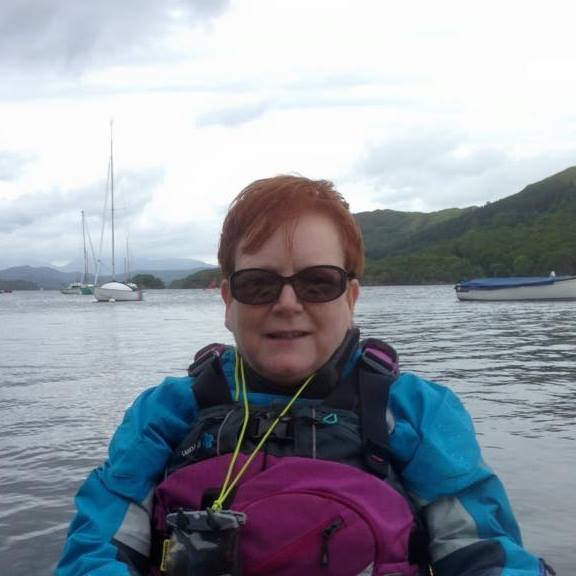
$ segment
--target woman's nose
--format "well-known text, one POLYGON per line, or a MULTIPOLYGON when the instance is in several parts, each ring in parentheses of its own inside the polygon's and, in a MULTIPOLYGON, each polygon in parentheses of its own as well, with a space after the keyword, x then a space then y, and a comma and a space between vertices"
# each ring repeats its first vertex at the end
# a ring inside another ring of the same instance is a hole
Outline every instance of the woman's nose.
POLYGON ((277 310, 302 310, 302 303, 298 298, 292 285, 288 284, 285 284, 282 289, 279 296, 277 301, 275 302, 274 307, 277 310))

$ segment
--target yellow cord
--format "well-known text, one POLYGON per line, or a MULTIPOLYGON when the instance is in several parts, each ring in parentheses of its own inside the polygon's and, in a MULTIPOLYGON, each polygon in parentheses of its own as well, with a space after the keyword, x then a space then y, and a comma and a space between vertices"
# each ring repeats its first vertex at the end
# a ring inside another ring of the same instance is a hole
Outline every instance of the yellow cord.
MULTIPOLYGON (((228 467, 228 470, 219 496, 212 505, 212 510, 221 510, 224 502, 246 471, 248 467, 273 431, 278 423, 285 415, 313 378, 314 374, 308 377, 300 387, 268 429, 236 475, 231 483, 230 478, 242 444, 249 419, 249 407, 247 398, 245 377, 243 360, 241 356, 238 364, 238 356, 236 352, 236 359, 235 377, 237 376, 239 363, 240 370, 244 410, 244 419, 240 434, 232 457, 228 467)), ((236 390, 239 386, 236 382, 236 390)))
POLYGON ((235 395, 234 400, 237 401, 239 400, 239 376, 238 371, 239 367, 238 356, 238 352, 236 348, 235 350, 235 362, 234 377, 235 391, 235 395))
POLYGON ((230 462, 228 468, 227 473, 219 496, 212 504, 212 510, 221 510, 224 502, 228 494, 227 489, 233 469, 239 453, 242 444, 249 419, 249 408, 247 399, 246 386, 243 361, 241 357, 238 363, 238 354, 236 350, 235 355, 235 384, 237 393, 239 388, 238 383, 238 370, 240 367, 242 392, 244 409, 244 417, 242 426, 238 440, 230 462))

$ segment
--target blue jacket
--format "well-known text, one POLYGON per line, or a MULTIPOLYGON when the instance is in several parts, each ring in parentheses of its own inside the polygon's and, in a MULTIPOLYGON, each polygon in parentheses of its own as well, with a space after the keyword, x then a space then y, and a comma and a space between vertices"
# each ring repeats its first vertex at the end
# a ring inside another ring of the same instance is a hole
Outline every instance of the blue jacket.
MULTIPOLYGON (((470 417, 457 397, 447 388, 404 372, 391 386, 387 418, 390 429, 389 447, 395 459, 402 463, 401 476, 404 485, 422 508, 430 536, 430 554, 436 576, 543 576, 546 572, 543 563, 523 549, 519 530, 502 485, 496 475, 483 461, 470 417)), ((142 393, 127 411, 109 446, 109 456, 102 466, 92 472, 79 490, 75 500, 77 513, 70 527, 62 556, 56 572, 56 576, 121 576, 145 574, 150 548, 150 522, 153 489, 162 477, 168 458, 189 430, 198 412, 198 405, 191 390, 192 378, 168 378, 161 384, 142 393)), ((234 385, 233 352, 223 354, 222 365, 230 386, 234 385)), ((269 394, 249 393, 251 404, 265 404, 279 397, 269 394)))

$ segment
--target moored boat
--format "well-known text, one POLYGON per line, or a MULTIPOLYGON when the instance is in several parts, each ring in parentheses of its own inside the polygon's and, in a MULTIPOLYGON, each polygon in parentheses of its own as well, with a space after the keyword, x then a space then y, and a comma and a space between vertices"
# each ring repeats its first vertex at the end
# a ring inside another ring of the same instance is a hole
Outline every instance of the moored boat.
POLYGON ((86 246, 86 234, 85 215, 83 210, 81 211, 82 225, 84 271, 80 282, 72 282, 67 287, 60 290, 61 293, 67 295, 92 295, 94 290, 94 284, 88 283, 88 258, 86 246))
POLYGON ((530 300, 576 300, 576 276, 557 276, 552 273, 548 276, 522 277, 481 278, 458 283, 455 287, 456 295, 459 300, 499 301, 530 300))
POLYGON ((61 293, 67 295, 92 295, 94 290, 94 285, 81 282, 74 282, 65 287, 60 290, 61 293))
POLYGON ((142 292, 136 285, 115 281, 113 281, 94 288, 94 295, 97 301, 103 302, 120 301, 138 301, 142 300, 142 292))
POLYGON ((111 281, 98 286, 94 287, 93 293, 95 298, 98 302, 138 301, 143 300, 142 291, 136 284, 129 282, 129 272, 127 282, 117 281, 115 277, 115 231, 114 208, 114 171, 113 154, 112 123, 110 129, 110 143, 109 178, 111 205, 111 251, 112 277, 111 281))
POLYGON ((83 284, 79 282, 72 282, 66 287, 61 289, 60 291, 62 294, 69 295, 79 295, 83 292, 81 292, 83 284))

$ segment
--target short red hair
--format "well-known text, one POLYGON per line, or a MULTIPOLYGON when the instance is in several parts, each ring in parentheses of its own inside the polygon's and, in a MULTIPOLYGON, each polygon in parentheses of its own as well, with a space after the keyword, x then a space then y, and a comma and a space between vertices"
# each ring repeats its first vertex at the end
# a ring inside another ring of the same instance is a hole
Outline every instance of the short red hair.
MULTIPOLYGON (((224 277, 228 277, 235 271, 235 259, 237 247, 243 241, 243 251, 249 254, 257 252, 262 246, 280 227, 286 226, 289 232, 303 214, 312 212, 327 216, 335 223, 340 235, 343 249, 346 270, 357 277, 361 276, 364 266, 364 248, 361 230, 349 209, 349 205, 335 188, 332 182, 325 180, 312 180, 301 176, 289 175, 278 176, 254 181, 241 191, 231 204, 222 228, 218 253, 218 260, 224 277)), ((290 243, 290 231, 287 239, 290 243)))

